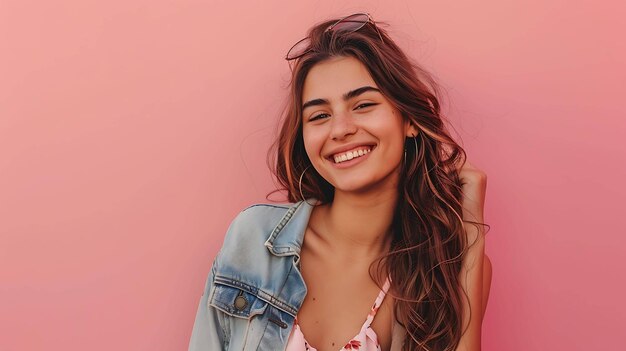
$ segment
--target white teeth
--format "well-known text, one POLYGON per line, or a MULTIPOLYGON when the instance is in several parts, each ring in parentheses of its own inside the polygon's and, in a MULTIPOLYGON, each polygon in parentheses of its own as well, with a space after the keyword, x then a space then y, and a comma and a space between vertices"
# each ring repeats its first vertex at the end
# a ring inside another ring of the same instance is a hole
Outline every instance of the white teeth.
POLYGON ((350 151, 341 155, 334 156, 335 163, 340 163, 358 157, 362 156, 370 152, 372 148, 369 148, 365 149, 361 149, 353 151, 350 151))

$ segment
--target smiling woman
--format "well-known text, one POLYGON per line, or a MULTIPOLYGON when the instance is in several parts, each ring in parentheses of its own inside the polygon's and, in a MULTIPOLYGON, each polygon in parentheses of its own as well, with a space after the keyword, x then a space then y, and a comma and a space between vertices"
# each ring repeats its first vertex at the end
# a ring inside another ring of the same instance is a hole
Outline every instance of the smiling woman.
POLYGON ((231 222, 222 247, 211 268, 197 314, 189 350, 469 350, 480 350, 481 324, 489 293, 491 266, 484 252, 483 210, 487 175, 467 162, 464 150, 449 136, 440 111, 437 86, 428 73, 412 62, 368 14, 356 14, 316 24, 287 54, 287 60, 294 63, 289 94, 291 98, 283 116, 281 132, 269 154, 275 158, 275 175, 287 196, 287 203, 250 205, 231 222))
POLYGON ((303 140, 307 155, 318 174, 334 186, 334 198, 347 196, 359 187, 376 185, 388 189, 382 192, 371 193, 391 199, 397 191, 400 172, 398 167, 402 158, 405 138, 416 135, 417 131, 409 119, 403 118, 400 111, 383 95, 364 64, 352 56, 337 56, 319 63, 310 70, 303 87, 303 118, 303 140), (358 148, 366 150, 365 157, 353 158, 352 150, 358 152, 358 148), (343 162, 337 163, 335 157, 341 158, 343 162))

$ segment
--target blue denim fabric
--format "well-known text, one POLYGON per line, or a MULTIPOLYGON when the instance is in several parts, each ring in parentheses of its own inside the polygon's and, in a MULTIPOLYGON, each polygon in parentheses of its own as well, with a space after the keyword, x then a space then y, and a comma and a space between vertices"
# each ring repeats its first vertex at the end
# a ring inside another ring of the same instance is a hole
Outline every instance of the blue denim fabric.
POLYGON ((318 201, 314 199, 307 199, 308 203, 303 201, 284 204, 255 204, 241 211, 230 224, 221 249, 214 260, 199 304, 188 351, 247 350, 285 350, 294 320, 307 294, 307 288, 299 269, 300 250, 313 206, 309 204, 318 201))

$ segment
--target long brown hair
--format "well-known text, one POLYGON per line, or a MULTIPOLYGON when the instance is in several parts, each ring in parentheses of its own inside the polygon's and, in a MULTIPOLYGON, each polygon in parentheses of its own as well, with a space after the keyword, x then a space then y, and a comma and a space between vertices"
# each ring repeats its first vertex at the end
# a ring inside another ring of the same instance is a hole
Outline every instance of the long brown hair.
MULTIPOLYGON (((392 241, 390 251, 377 259, 378 277, 390 275, 392 282, 388 293, 395 299, 394 311, 397 321, 408 331, 403 350, 455 350, 463 333, 462 298, 468 298, 467 293, 460 288, 459 274, 461 270, 463 253, 467 250, 468 244, 461 216, 462 186, 455 164, 466 159, 465 150, 450 137, 440 111, 440 89, 430 74, 406 56, 380 25, 370 22, 355 32, 331 33, 323 31, 339 19, 332 19, 313 26, 308 32, 310 39, 309 52, 294 61, 288 99, 282 115, 280 132, 268 155, 274 175, 282 188, 269 193, 286 190, 288 202, 314 198, 321 203, 331 203, 334 197, 334 187, 316 172, 305 151, 302 130, 302 95, 304 83, 310 69, 318 63, 336 56, 351 56, 363 63, 385 97, 401 111, 403 118, 410 119, 419 131, 416 137, 405 139, 406 159, 403 165, 398 187, 399 195, 392 225, 392 241)), ((383 285, 372 274, 373 262, 369 274, 378 285, 383 285)))

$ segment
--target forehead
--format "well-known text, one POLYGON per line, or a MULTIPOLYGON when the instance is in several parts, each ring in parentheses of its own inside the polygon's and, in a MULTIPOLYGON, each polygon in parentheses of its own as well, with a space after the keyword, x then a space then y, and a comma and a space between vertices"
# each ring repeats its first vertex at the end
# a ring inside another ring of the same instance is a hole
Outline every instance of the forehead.
POLYGON ((342 95, 349 91, 362 86, 367 86, 378 87, 369 73, 365 65, 355 58, 351 57, 337 57, 319 63, 310 69, 304 83, 302 98, 302 102, 308 101, 314 99, 323 98, 340 101, 342 95))

